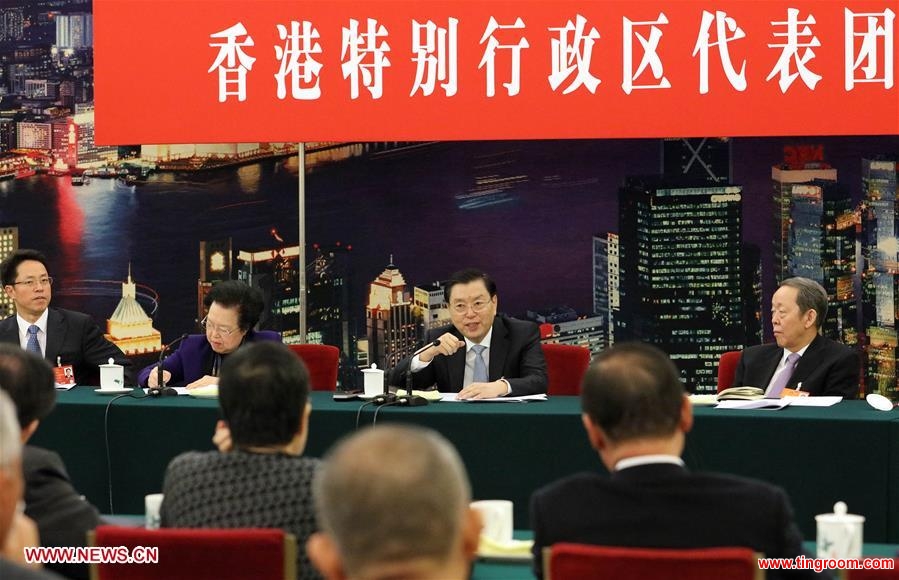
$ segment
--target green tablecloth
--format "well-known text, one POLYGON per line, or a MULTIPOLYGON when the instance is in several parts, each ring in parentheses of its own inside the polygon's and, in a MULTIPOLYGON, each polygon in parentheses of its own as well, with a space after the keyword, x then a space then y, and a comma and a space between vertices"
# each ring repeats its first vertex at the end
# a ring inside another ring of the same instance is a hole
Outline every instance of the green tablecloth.
MULTIPOLYGON (((877 412, 861 401, 849 401, 830 408, 789 408, 778 411, 727 411, 697 407, 695 427, 689 438, 684 460, 694 469, 713 470, 761 478, 786 488, 795 504, 798 523, 807 539, 815 536, 814 514, 831 511, 835 500, 846 500, 851 512, 866 516, 865 539, 870 542, 899 542, 899 412, 877 412)), ((189 449, 211 449, 211 435, 218 416, 217 402, 184 396, 156 399, 117 399, 106 409, 111 399, 83 386, 60 394, 56 409, 40 426, 32 442, 62 454, 76 487, 103 511, 110 511, 104 415, 108 422, 109 458, 112 476, 113 513, 142 513, 144 494, 160 491, 165 467, 176 454, 189 449)), ((528 528, 528 498, 534 489, 576 471, 603 471, 598 458, 588 444, 581 425, 578 399, 570 397, 555 397, 546 402, 521 404, 465 404, 441 403, 419 408, 381 408, 376 421, 405 422, 429 426, 441 432, 457 446, 469 471, 475 499, 506 498, 515 501, 515 526, 528 528)), ((314 393, 307 455, 320 456, 341 436, 354 430, 360 402, 333 402, 328 393, 314 393)), ((360 425, 371 424, 375 412, 369 406, 361 413, 360 425)))

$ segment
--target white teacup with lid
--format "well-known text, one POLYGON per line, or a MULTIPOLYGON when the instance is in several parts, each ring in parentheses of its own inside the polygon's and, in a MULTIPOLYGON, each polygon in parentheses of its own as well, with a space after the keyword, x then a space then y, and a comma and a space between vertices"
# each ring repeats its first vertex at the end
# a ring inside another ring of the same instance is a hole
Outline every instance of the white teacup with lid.
POLYGON ((513 538, 513 518, 514 506, 512 501, 506 500, 478 500, 470 503, 470 507, 480 513, 483 526, 481 534, 496 543, 503 544, 511 542, 513 538))
POLYGON ((383 393, 384 389, 384 372, 382 369, 378 369, 376 364, 372 364, 370 368, 362 369, 364 380, 364 395, 367 397, 373 397, 383 393))
POLYGON ((103 390, 118 390, 124 388, 124 367, 115 363, 114 359, 108 358, 108 364, 99 365, 100 371, 100 388, 103 390))
POLYGON ((817 557, 832 559, 861 559, 862 553, 864 516, 849 513, 846 503, 839 501, 834 504, 834 512, 815 516, 817 524, 817 557))

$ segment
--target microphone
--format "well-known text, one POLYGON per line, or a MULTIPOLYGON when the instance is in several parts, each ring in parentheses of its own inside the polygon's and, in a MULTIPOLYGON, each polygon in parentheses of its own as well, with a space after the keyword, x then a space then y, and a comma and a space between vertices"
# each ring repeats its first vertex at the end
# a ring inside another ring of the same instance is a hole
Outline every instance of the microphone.
POLYGON ((156 370, 157 374, 157 386, 148 390, 148 394, 153 397, 178 395, 175 389, 165 386, 163 379, 163 362, 166 354, 171 348, 185 339, 189 336, 186 332, 176 339, 167 344, 162 348, 156 370))
POLYGON ((436 340, 417 350, 410 358, 410 363, 405 373, 405 383, 406 395, 397 398, 397 404, 400 405, 412 407, 428 405, 428 400, 423 397, 413 395, 413 382, 411 366, 411 360, 415 357, 429 348, 440 346, 440 339, 436 340))
MULTIPOLYGON (((406 386, 409 394, 403 398, 403 404, 409 404, 405 402, 411 395, 411 359, 433 346, 439 346, 440 342, 438 339, 417 350, 409 357, 410 363, 405 375, 406 379, 406 386)), ((392 404, 398 401, 397 395, 389 392, 388 382, 389 378, 385 374, 384 393, 373 398, 372 403, 377 406, 388 404, 392 404)), ((423 400, 427 405, 427 401, 421 397, 417 397, 423 400)), ((421 406, 421 402, 414 406, 421 406)))

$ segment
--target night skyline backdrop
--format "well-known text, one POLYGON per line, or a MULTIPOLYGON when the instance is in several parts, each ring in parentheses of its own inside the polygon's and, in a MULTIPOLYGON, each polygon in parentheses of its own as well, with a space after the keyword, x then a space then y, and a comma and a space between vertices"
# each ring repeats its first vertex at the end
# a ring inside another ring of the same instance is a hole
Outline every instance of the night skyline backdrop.
MULTIPOLYGON (((445 279, 454 269, 477 264, 498 279, 502 310, 520 316, 527 310, 565 304, 586 315, 592 308, 592 235, 618 229, 617 191, 625 176, 659 173, 660 140, 643 140, 484 142, 435 143, 405 151, 352 158, 314 168, 307 177, 307 242, 352 244, 354 317, 365 320, 358 308, 367 294, 367 284, 382 271, 391 257, 412 285, 445 279), (455 196, 475 187, 477 176, 489 172, 517 179, 504 203, 475 209, 461 209, 455 196)), ((106 180, 106 191, 60 185, 70 178, 39 176, 0 183, 0 220, 20 227, 20 246, 42 248, 52 259, 63 292, 67 279, 122 279, 130 260, 136 280, 153 288, 181 288, 176 295, 163 291, 158 316, 165 334, 179 334, 186 322, 170 321, 170 307, 179 302, 195 305, 198 240, 233 236, 235 249, 274 246, 269 230, 275 226, 287 243, 296 243, 296 158, 188 175, 156 174, 147 183, 127 189, 106 180)), ((899 137, 733 139, 733 183, 743 186, 744 241, 758 245, 762 252, 766 296, 771 294, 772 229, 771 166, 782 161, 784 145, 823 144, 827 161, 837 169, 839 181, 849 188, 855 203, 861 198, 860 166, 862 157, 899 151, 899 137)), ((91 312, 102 321, 110 312, 91 312)))

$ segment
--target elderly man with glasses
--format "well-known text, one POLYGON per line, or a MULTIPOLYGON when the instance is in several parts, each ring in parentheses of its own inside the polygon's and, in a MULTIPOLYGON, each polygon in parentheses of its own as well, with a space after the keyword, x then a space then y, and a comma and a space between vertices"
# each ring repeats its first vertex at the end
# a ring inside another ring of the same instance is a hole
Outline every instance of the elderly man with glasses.
POLYGON ((0 265, 0 277, 6 293, 16 306, 16 314, 0 321, 0 342, 13 343, 48 360, 51 364, 72 365, 76 382, 86 385, 99 385, 99 365, 108 363, 109 358, 126 367, 126 383, 133 384, 130 375, 130 362, 119 348, 104 338, 103 333, 90 316, 78 312, 50 307, 53 278, 49 276, 46 256, 37 251, 26 248, 12 252, 0 265))
POLYGON ((436 385, 441 392, 458 392, 458 398, 477 399, 511 395, 516 396, 545 393, 547 389, 547 371, 536 324, 496 314, 498 301, 495 282, 483 271, 468 269, 453 274, 445 285, 445 297, 450 310, 453 328, 447 332, 441 329, 430 335, 428 341, 440 343, 428 348, 413 358, 402 361, 393 372, 392 384, 405 386, 404 375, 411 367, 413 387, 421 389, 436 385))
MULTIPOLYGON (((203 301, 209 313, 201 322, 206 334, 187 335, 176 351, 165 360, 163 366, 163 380, 165 384, 193 388, 217 384, 219 371, 225 358, 243 345, 259 341, 281 341, 280 335, 273 331, 253 331, 264 308, 262 292, 239 281, 224 281, 214 285, 203 301)), ((145 368, 139 373, 138 382, 141 386, 158 387, 157 364, 145 368)))

